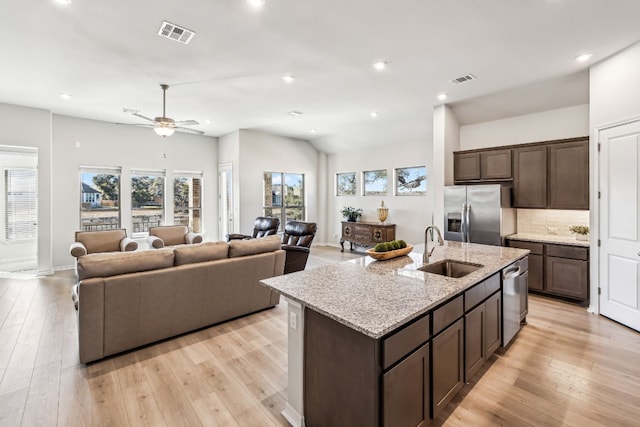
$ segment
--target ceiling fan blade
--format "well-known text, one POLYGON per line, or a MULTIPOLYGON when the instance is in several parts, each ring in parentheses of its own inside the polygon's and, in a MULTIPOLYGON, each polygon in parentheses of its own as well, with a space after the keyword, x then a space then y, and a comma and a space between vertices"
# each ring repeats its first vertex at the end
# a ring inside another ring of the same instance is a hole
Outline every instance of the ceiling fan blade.
POLYGON ((183 127, 177 126, 176 125, 175 130, 179 132, 195 134, 202 135, 204 134, 204 132, 199 130, 183 127))
POLYGON ((155 123, 155 120, 151 118, 147 117, 136 112, 132 112, 132 115, 136 116, 145 120, 150 121, 150 122, 155 123))
POLYGON ((199 125, 199 122, 198 122, 194 120, 185 120, 183 121, 176 121, 175 124, 181 126, 194 126, 199 125))
POLYGON ((143 127, 152 128, 156 125, 151 124, 147 124, 129 123, 121 123, 117 122, 114 124, 119 125, 132 126, 143 127))

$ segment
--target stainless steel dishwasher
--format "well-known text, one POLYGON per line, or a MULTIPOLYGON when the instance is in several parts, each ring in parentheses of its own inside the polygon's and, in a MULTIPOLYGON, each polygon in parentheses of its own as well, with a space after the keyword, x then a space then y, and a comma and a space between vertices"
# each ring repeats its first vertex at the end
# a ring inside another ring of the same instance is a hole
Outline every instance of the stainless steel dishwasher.
POLYGON ((520 329, 521 322, 525 322, 526 316, 528 312, 528 256, 513 263, 502 270, 502 276, 503 282, 502 291, 503 311, 502 323, 503 327, 502 344, 505 348, 520 329))

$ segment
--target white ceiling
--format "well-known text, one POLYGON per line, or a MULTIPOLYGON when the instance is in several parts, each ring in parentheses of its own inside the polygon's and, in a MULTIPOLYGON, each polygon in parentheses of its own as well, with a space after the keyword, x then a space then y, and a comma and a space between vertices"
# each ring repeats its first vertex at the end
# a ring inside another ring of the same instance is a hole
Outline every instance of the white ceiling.
POLYGON ((122 112, 123 107, 132 108, 149 117, 161 116, 161 82, 171 86, 167 94, 167 115, 177 120, 196 119, 207 135, 220 136, 237 129, 254 129, 312 141, 320 150, 335 152, 397 142, 431 140, 432 108, 441 103, 435 96, 445 91, 461 125, 588 102, 587 67, 640 40, 640 0, 406 0, 390 1, 352 0, 268 0, 261 10, 252 9, 244 0, 193 0, 189 1, 113 0, 100 2, 76 0, 69 6, 60 6, 52 0, 0 0, 0 55, 0 102, 50 109, 53 113, 113 122, 140 123, 138 118, 122 112), (189 46, 156 35, 164 19, 197 32, 189 46), (470 72, 478 79, 455 87, 447 81, 470 72), (587 63, 576 63, 572 58, 586 50, 594 54, 587 63), (387 71, 377 73, 371 65, 377 60, 389 61, 387 71), (297 76, 294 84, 283 83, 282 76, 289 73, 297 76), (57 97, 61 91, 74 95, 66 101, 57 97), (286 114, 294 109, 305 113, 297 118, 286 114), (369 117, 373 110, 380 112, 377 119, 369 117))

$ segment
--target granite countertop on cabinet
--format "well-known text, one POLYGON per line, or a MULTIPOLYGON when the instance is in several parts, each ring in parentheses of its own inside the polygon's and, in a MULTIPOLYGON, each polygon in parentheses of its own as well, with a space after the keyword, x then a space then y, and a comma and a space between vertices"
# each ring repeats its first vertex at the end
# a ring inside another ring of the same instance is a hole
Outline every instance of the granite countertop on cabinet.
POLYGON ((513 235, 507 236, 507 240, 517 240, 544 243, 567 245, 571 246, 590 247, 590 242, 588 241, 578 240, 574 237, 551 235, 528 234, 524 233, 518 233, 513 235))
POLYGON ((423 244, 417 245, 409 255, 385 261, 376 261, 368 256, 340 263, 263 280, 261 283, 277 292, 372 338, 378 339, 504 268, 513 262, 527 255, 530 251, 521 249, 446 241, 444 246, 436 246, 429 263, 450 259, 483 265, 479 269, 461 278, 450 278, 416 270, 422 266, 423 244))

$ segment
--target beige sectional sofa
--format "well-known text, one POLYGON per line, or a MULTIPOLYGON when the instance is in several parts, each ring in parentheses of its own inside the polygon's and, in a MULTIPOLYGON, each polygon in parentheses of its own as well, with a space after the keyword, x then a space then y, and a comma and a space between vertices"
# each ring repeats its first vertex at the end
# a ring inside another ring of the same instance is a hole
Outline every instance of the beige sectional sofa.
POLYGON ((74 299, 78 313, 79 347, 80 362, 85 363, 150 343, 274 306, 279 303, 279 295, 258 283, 262 279, 282 275, 286 256, 278 236, 268 238, 230 242, 211 242, 136 252, 90 254, 80 257, 77 263, 78 283, 74 289, 74 299))

